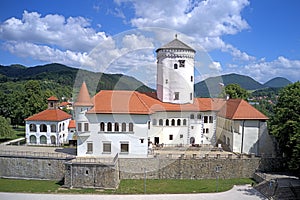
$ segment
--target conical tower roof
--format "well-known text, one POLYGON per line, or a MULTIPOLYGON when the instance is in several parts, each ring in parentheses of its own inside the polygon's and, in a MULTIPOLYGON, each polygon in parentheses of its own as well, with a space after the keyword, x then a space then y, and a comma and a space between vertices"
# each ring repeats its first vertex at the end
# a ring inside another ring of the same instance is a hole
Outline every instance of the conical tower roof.
POLYGON ((158 50, 167 49, 176 49, 187 50, 195 52, 195 50, 186 44, 181 41, 176 38, 178 37, 175 37, 175 39, 168 43, 157 49, 156 52, 160 51, 158 50))
POLYGON ((88 90, 88 89, 85 82, 83 82, 75 103, 74 102, 74 106, 93 106, 88 90))

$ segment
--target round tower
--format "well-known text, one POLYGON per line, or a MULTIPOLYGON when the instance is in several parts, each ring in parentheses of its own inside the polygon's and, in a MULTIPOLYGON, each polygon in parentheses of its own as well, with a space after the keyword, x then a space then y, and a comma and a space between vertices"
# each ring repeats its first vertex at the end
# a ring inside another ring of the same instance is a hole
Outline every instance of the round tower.
POLYGON ((194 93, 194 57, 196 51, 184 43, 177 39, 177 35, 175 35, 175 39, 167 44, 161 47, 156 50, 157 54, 157 96, 160 101, 165 102, 180 104, 193 103, 194 93))

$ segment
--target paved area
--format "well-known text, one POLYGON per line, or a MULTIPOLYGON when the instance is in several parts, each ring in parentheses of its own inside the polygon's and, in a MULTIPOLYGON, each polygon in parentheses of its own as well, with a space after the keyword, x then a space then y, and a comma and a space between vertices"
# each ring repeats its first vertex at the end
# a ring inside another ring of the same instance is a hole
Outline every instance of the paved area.
POLYGON ((93 200, 122 200, 141 200, 139 199, 146 200, 205 200, 218 200, 222 199, 229 200, 265 200, 266 198, 264 197, 249 185, 245 185, 241 186, 234 186, 234 188, 228 191, 219 193, 214 193, 192 194, 175 194, 153 195, 81 195, 59 194, 35 194, 13 193, 0 193, 0 199, 11 200, 41 200, 39 199, 48 200, 82 200, 86 199, 93 200))

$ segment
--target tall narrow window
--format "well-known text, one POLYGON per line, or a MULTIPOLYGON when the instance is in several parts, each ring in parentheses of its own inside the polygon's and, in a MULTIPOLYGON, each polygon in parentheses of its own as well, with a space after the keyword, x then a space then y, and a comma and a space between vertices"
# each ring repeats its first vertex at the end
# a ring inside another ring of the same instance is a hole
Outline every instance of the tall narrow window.
POLYGON ((113 123, 109 122, 107 124, 107 131, 111 132, 112 130, 112 124, 113 123))
POLYGON ((176 62, 174 65, 174 69, 178 69, 178 64, 176 62))
POLYGON ((119 123, 117 122, 115 122, 114 126, 114 130, 115 132, 119 132, 119 123))
POLYGON ((56 132, 56 126, 57 125, 53 124, 51 126, 51 132, 54 133, 56 132))
POLYGON ((100 131, 105 131, 105 126, 104 122, 101 122, 100 125, 100 131))
POLYGON ((175 119, 172 119, 171 121, 171 125, 174 126, 175 126, 175 119))
POLYGON ((190 100, 193 100, 193 93, 190 93, 190 100))
POLYGON ((89 131, 89 123, 84 123, 84 131, 87 132, 89 131))
POLYGON ((169 140, 173 140, 173 135, 169 135, 169 140))
POLYGON ((197 114, 197 119, 201 119, 201 114, 197 114))
POLYGON ((77 123, 77 129, 80 133, 82 130, 82 128, 81 123, 77 123))
POLYGON ((181 124, 181 120, 179 119, 177 119, 177 126, 180 126, 181 124))
POLYGON ((132 132, 133 132, 133 123, 129 123, 129 131, 132 132))
POLYGON ((169 119, 166 119, 166 126, 169 126, 169 119))
POLYGON ((190 117, 190 119, 194 119, 195 118, 194 114, 191 114, 190 117))
POLYGON ((92 142, 88 142, 87 145, 87 153, 89 153, 89 154, 93 153, 93 143, 92 142))
POLYGON ((191 76, 191 82, 193 82, 193 76, 191 76))
POLYGON ((159 119, 159 125, 162 126, 163 124, 163 119, 159 119))
POLYGON ((122 132, 126 132, 126 123, 124 121, 122 124, 122 132))
POLYGON ((208 116, 204 116, 204 123, 208 123, 208 116))
POLYGON ((174 92, 174 100, 179 100, 179 92, 174 92))
POLYGON ((183 125, 186 126, 187 122, 187 120, 185 118, 183 121, 183 125))
POLYGON ((206 128, 206 133, 209 133, 209 128, 206 128))
POLYGON ((209 123, 213 123, 213 116, 209 116, 209 123))

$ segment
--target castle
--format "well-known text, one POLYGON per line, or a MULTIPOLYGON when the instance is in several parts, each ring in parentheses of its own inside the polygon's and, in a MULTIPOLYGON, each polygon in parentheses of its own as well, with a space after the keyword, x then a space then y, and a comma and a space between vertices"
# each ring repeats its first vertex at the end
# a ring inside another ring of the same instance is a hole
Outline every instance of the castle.
MULTIPOLYGON (((242 99, 194 98, 194 58, 197 51, 176 38, 156 50, 157 56, 157 93, 144 93, 132 91, 102 90, 91 98, 85 81, 82 85, 74 105, 74 119, 76 123, 77 145, 77 157, 114 157, 117 153, 119 157, 130 158, 144 158, 150 155, 149 145, 164 146, 192 146, 211 145, 215 146, 219 144, 234 152, 259 155, 263 153, 272 153, 272 142, 267 131, 266 121, 268 118, 242 99)), ((67 127, 71 117, 57 113, 58 117, 54 123, 57 134, 51 134, 53 122, 49 121, 40 113, 26 119, 26 138, 28 144, 38 143, 53 144, 60 144, 68 137, 60 127, 67 127), (38 130, 32 127, 39 126, 38 130), (39 124, 45 124, 44 128, 39 124)), ((50 105, 52 100, 48 98, 50 105)), ((50 106, 47 112, 51 110, 50 106)))

